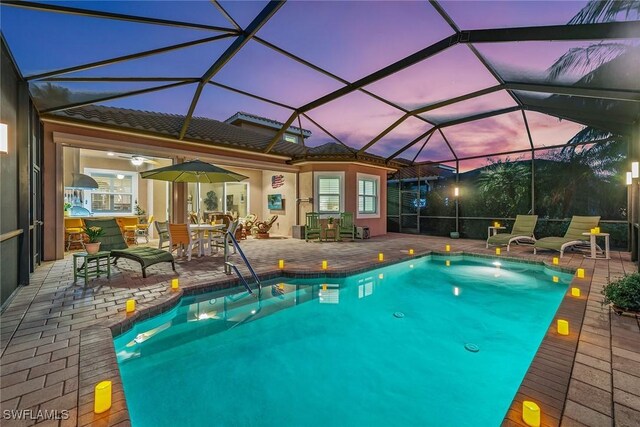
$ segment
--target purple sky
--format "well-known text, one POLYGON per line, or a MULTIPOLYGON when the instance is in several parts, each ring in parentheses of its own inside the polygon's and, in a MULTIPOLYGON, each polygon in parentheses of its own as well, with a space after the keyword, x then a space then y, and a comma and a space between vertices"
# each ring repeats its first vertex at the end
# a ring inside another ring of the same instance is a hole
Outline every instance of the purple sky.
MULTIPOLYGON (((353 81, 454 33, 427 1, 332 2, 288 1, 257 35, 349 81, 353 81)), ((31 11, 2 6, 0 18, 3 31, 22 71, 26 75, 215 35, 213 32, 31 11)), ((415 108, 498 84, 467 46, 458 45, 389 77, 369 85, 366 89, 406 108, 415 108)), ((212 80, 296 107, 340 88, 343 84, 281 55, 251 40, 212 80)), ((566 23, 587 1, 514 1, 506 2, 440 2, 461 29, 561 24, 566 23)), ((359 149, 404 113, 358 91, 310 111, 308 115, 348 145, 359 149)), ((68 76, 145 76, 200 77, 233 40, 226 39, 177 51, 75 73, 68 76)), ((447 128, 443 131, 460 157, 526 148, 528 144, 521 112, 447 128)), ((476 45, 478 49, 503 76, 510 79, 541 81, 547 68, 568 49, 589 44, 564 42, 527 42, 476 45)), ((210 1, 185 2, 54 2, 66 5, 231 27, 210 1)), ((290 117, 290 110, 274 106, 209 85, 205 90, 195 111, 195 115, 224 120, 239 110, 283 121, 290 117)), ((104 105, 181 114, 185 114, 195 90, 195 84, 170 90, 111 101, 104 105)), ((424 118, 438 122, 516 105, 507 92, 498 92, 425 113, 424 118)), ((565 142, 582 126, 531 112, 528 117, 535 146, 546 146, 565 142)), ((387 156, 428 129, 431 125, 412 117, 376 144, 369 152, 387 156)), ((248 25, 267 2, 221 2, 242 27, 248 25)), ((149 87, 148 83, 65 83, 71 91, 115 92, 149 87)), ((417 160, 441 160, 453 157, 438 133, 428 144, 417 160)), ((303 126, 314 132, 308 143, 315 145, 330 141, 329 137, 304 118, 303 126)), ((562 79, 574 83, 583 73, 562 79)), ((413 158, 419 145, 402 156, 413 158)))

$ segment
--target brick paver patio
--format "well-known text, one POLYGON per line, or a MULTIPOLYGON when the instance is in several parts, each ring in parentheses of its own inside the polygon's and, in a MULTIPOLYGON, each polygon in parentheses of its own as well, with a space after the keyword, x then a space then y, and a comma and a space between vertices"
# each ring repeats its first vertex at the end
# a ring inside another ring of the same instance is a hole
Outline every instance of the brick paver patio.
MULTIPOLYGON (((122 260, 112 271, 112 279, 101 278, 91 281, 88 287, 72 286, 73 277, 71 259, 68 255, 64 260, 45 263, 33 273, 31 285, 20 289, 1 316, 0 401, 4 425, 52 425, 69 426, 130 424, 112 341, 111 329, 117 331, 137 318, 150 315, 176 302, 184 292, 195 292, 217 283, 224 287, 233 285, 223 272, 222 256, 178 260, 175 274, 167 264, 149 267, 147 279, 143 279, 138 264, 122 260), (93 414, 93 386, 102 379, 112 379, 114 384, 113 407, 106 414, 93 414), (133 297, 138 301, 138 314, 127 318, 124 312, 124 302, 133 297), (9 421, 11 410, 31 410, 26 419, 9 421), (169 291, 169 281, 175 277, 180 277, 181 292, 169 291), (48 420, 45 411, 55 411, 66 419, 48 420)), ((556 336, 552 325, 505 419, 504 425, 520 425, 519 400, 522 396, 534 396, 542 403, 543 425, 590 426, 640 426, 640 326, 638 318, 616 315, 601 305, 601 290, 608 280, 637 270, 628 253, 612 251, 612 260, 588 260, 578 253, 566 255, 561 261, 561 267, 587 269, 587 277, 579 285, 584 288, 582 301, 564 301, 561 307, 582 326, 563 341, 556 336)), ((277 273, 277 259, 285 259, 285 270, 292 272, 320 271, 320 260, 327 259, 332 273, 377 265, 377 254, 382 251, 389 262, 409 257, 408 249, 413 248, 417 254, 443 250, 445 244, 453 245, 451 250, 490 255, 495 251, 485 249, 483 241, 449 239, 424 236, 391 234, 365 241, 329 243, 306 242, 292 239, 248 240, 242 242, 243 248, 259 274, 277 273)), ((508 256, 548 262, 555 253, 544 252, 535 256, 529 247, 514 247, 508 256)))

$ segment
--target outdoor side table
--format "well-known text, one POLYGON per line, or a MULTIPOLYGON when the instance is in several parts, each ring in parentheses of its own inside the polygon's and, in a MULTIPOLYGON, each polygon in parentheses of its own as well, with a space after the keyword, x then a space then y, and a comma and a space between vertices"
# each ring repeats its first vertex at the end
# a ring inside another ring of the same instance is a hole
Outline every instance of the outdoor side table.
POLYGON ((337 229, 335 228, 325 228, 323 229, 324 233, 324 241, 328 241, 330 238, 334 241, 336 241, 337 235, 337 229))
POLYGON ((497 234, 498 230, 503 230, 507 228, 503 226, 497 227, 493 226, 489 226, 488 229, 488 235, 487 239, 488 239, 492 236, 497 234))
POLYGON ((110 264, 111 260, 110 255, 110 251, 100 251, 94 254, 89 254, 85 252, 73 253, 73 259, 74 285, 79 277, 83 278, 85 288, 90 278, 91 279, 106 274, 107 278, 110 278, 110 264), (84 263, 79 268, 77 263, 79 259, 84 263))
POLYGON ((595 259, 610 259, 610 239, 609 241, 610 233, 597 233, 593 234, 588 232, 581 235, 590 236, 590 255, 586 258, 595 259), (598 254, 596 240, 597 237, 604 237, 605 245, 604 256, 598 256, 598 254))

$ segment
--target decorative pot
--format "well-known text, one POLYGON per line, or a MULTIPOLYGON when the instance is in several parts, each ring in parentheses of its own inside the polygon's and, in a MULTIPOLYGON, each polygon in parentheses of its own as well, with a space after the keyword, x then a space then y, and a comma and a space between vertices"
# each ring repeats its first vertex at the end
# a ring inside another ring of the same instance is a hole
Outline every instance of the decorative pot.
POLYGON ((327 226, 328 229, 332 229, 334 228, 334 224, 332 223, 328 223, 327 226))
POLYGON ((86 243, 85 245, 85 249, 88 254, 94 254, 98 252, 99 252, 101 242, 96 242, 94 243, 86 243))
POLYGON ((70 216, 70 211, 68 210, 64 210, 64 216, 66 217, 70 216))

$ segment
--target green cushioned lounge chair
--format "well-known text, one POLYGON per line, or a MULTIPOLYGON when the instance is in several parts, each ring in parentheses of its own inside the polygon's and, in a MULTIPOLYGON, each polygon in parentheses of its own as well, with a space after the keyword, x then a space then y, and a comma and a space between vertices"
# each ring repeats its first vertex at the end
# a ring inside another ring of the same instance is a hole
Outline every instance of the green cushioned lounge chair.
POLYGON ((490 236, 487 240, 486 246, 487 248, 491 245, 501 246, 506 245, 508 250, 509 252, 511 243, 516 242, 527 241, 534 244, 536 240, 534 235, 534 231, 537 221, 538 215, 517 215, 511 233, 503 233, 490 236))
POLYGON ((116 266, 118 258, 125 258, 137 262, 141 265, 143 277, 146 278, 146 268, 152 265, 163 262, 170 262, 175 272, 175 262, 172 254, 163 250, 154 248, 137 246, 133 247, 128 247, 122 235, 119 227, 115 219, 84 219, 87 228, 95 226, 100 227, 104 230, 104 234, 100 238, 101 246, 100 251, 110 251, 116 266))
POLYGON ((538 249, 546 249, 558 251, 560 252, 560 256, 561 258, 567 248, 578 245, 585 245, 589 244, 588 237, 581 234, 584 233, 588 233, 593 228, 597 227, 601 216, 573 216, 564 237, 548 237, 537 240, 534 245, 534 255, 538 249))

